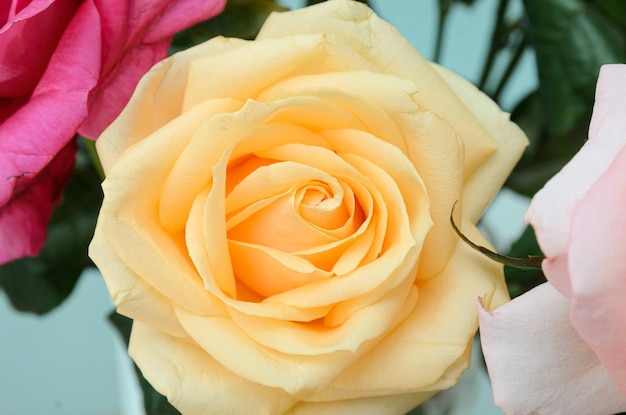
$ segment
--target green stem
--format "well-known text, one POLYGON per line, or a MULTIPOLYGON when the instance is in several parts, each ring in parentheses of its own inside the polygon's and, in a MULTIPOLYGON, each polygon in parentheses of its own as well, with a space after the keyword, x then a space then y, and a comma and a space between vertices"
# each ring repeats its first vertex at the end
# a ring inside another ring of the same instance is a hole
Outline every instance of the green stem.
POLYGON ((496 20, 492 34, 490 46, 488 53, 478 86, 483 92, 494 63, 497 53, 501 48, 502 35, 505 29, 504 20, 504 16, 510 0, 500 0, 500 2, 496 14, 496 20))
POLYGON ((522 39, 517 46, 516 50, 503 75, 501 79, 498 84, 493 96, 494 101, 498 102, 499 97, 510 78, 510 77, 516 68, 519 61, 523 53, 528 45, 528 37, 524 34, 522 39))
POLYGON ((433 61, 436 63, 440 63, 441 57, 442 48, 443 44, 448 13, 450 9, 450 3, 444 4, 441 2, 439 2, 439 16, 437 32, 436 37, 435 49, 433 61))
POLYGON ((465 236, 459 229, 455 223, 454 218, 454 210, 458 201, 456 201, 453 206, 450 216, 450 222, 453 229, 458 236, 467 244, 472 248, 487 257, 496 262, 516 268, 526 270, 537 269, 542 270, 542 263, 545 257, 536 255, 528 255, 527 258, 519 258, 502 255, 487 248, 476 244, 465 236))
POLYGON ((96 150, 95 141, 88 139, 84 137, 80 136, 80 139, 83 145, 87 152, 89 159, 101 180, 104 180, 105 174, 103 168, 96 150))

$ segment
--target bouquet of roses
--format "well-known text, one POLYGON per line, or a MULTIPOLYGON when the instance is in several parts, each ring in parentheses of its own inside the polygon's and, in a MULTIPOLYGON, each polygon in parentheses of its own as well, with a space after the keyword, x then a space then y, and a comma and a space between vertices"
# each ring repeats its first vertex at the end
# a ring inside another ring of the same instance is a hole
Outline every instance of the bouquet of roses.
MULTIPOLYGON (((506 0, 497 8, 491 45, 478 88, 441 65, 425 60, 394 27, 365 4, 351 0, 333 0, 291 11, 273 2, 180 0, 172 2, 108 1, 32 2, 11 2, 0 36, 0 45, 7 45, 0 72, 0 158, 3 177, 0 204, 0 282, 16 308, 43 314, 62 302, 91 260, 99 268, 118 312, 112 318, 128 337, 128 348, 146 392, 153 388, 167 398, 151 409, 160 413, 207 414, 407 413, 437 393, 453 386, 468 367, 478 326, 496 403, 508 414, 615 413, 626 410, 626 311, 620 300, 626 293, 626 220, 623 190, 626 186, 626 65, 601 65, 626 61, 626 8, 614 1, 527 1, 518 20, 508 21, 506 0), (531 225, 506 256, 495 252, 476 224, 502 186, 533 198, 526 218, 531 225), (536 54, 540 86, 515 107, 511 118, 497 104, 522 54, 532 47, 536 54), (41 49, 28 60, 16 43, 41 49), (596 105, 587 135, 597 75, 596 105), (493 62, 509 59, 502 69, 493 62)), ((464 6, 441 0, 436 58, 441 52, 449 10, 464 6)))

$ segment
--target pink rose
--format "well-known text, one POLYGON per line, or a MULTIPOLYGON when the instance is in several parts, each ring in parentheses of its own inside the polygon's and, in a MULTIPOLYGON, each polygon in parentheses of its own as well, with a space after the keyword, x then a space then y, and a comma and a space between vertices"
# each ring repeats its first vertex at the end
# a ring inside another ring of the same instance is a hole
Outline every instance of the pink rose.
POLYGON ((626 411, 626 257, 626 65, 606 65, 601 68, 596 94, 596 101, 587 142, 580 151, 533 199, 526 218, 535 229, 540 246, 547 257, 542 266, 549 282, 521 296, 491 313, 481 309, 481 337, 496 401, 509 414, 555 414, 584 413, 607 414, 626 411))
POLYGON ((44 244, 46 227, 53 207, 71 176, 76 147, 70 142, 76 133, 95 139, 118 114, 128 101, 139 79, 152 65, 165 57, 173 34, 220 12, 226 0, 13 0, 0 2, 0 264, 23 256, 37 254, 44 244))

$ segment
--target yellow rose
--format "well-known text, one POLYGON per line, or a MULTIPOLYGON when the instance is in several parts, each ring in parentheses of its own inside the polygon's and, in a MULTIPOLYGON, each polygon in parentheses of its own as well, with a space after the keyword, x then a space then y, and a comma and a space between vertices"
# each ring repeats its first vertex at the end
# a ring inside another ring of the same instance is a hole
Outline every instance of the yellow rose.
POLYGON ((457 199, 457 221, 470 238, 485 243, 474 225, 520 155, 527 139, 497 106, 465 80, 424 60, 398 32, 359 2, 336 0, 301 10, 271 15, 256 41, 216 38, 159 63, 143 78, 126 110, 96 143, 107 177, 103 185, 105 196, 90 253, 102 273, 119 312, 135 319, 129 349, 145 377, 184 414, 284 414, 403 413, 438 391, 452 386, 468 365, 473 336, 477 328, 476 297, 483 297, 488 308, 508 299, 500 267, 458 242, 448 218, 457 199))

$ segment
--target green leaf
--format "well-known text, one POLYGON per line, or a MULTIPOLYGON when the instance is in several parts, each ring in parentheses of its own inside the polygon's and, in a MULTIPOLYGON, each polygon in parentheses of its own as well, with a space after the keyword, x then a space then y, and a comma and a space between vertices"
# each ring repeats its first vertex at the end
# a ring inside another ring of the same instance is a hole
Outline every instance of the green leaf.
MULTIPOLYGON (((534 269, 532 270, 526 270, 505 266, 504 269, 507 286, 510 294, 512 298, 516 297, 526 292, 540 284, 546 282, 545 276, 541 270, 534 269)), ((537 242, 533 227, 527 226, 525 230, 518 240, 513 245, 508 255, 515 257, 536 256, 544 256, 537 242)))
POLYGON ((534 91, 521 101, 511 114, 511 118, 527 135, 530 143, 516 167, 506 182, 506 186, 521 194, 531 197, 577 153, 587 138, 589 120, 584 118, 568 131, 560 135, 551 134, 549 130, 547 112, 544 102, 541 97, 540 91, 534 91))
POLYGON ((540 97, 539 91, 535 90, 526 96, 517 106, 513 111, 511 115, 511 120, 517 124, 525 133, 529 140, 529 144, 519 164, 529 164, 532 160, 538 156, 541 144, 545 140, 547 129, 547 120, 543 103, 540 97))
POLYGON ((226 5, 224 11, 220 14, 206 21, 200 23, 176 35, 173 42, 170 52, 174 53, 217 36, 233 37, 245 39, 254 39, 268 16, 273 12, 279 12, 288 10, 287 8, 278 4, 272 0, 229 0, 226 5))
POLYGON ((531 197, 577 153, 587 138, 589 120, 585 117, 565 133, 559 135, 551 134, 549 130, 547 111, 544 100, 542 99, 540 89, 531 93, 519 103, 512 113, 511 118, 526 134, 529 139, 529 144, 521 159, 508 179, 506 185, 521 194, 531 197))
MULTIPOLYGON (((139 368, 134 363, 134 367, 143 393, 144 405, 146 411, 146 415, 181 415, 179 411, 170 404, 165 397, 155 390, 143 376, 139 368)), ((108 316, 109 320, 118 331, 127 346, 129 342, 133 320, 114 311, 108 316)))
POLYGON ((516 107, 511 117, 528 135, 531 144, 505 185, 520 193, 531 197, 576 154, 588 137, 588 128, 594 101, 594 93, 600 66, 605 63, 626 61, 626 32, 618 17, 626 20, 626 3, 609 0, 590 1, 576 0, 525 0, 529 21, 529 35, 536 50, 540 84, 538 91, 533 92, 516 107))
POLYGON ((16 309, 41 315, 50 311, 62 303, 71 292, 84 269, 93 265, 88 256, 88 246, 93 234, 102 198, 99 176, 88 160, 84 149, 79 149, 73 176, 64 193, 63 202, 53 213, 48 227, 46 243, 38 256, 22 258, 0 266, 0 286, 4 289, 12 304, 16 309))
POLYGON ((611 19, 623 29, 626 30, 626 2, 623 0, 598 0, 597 3, 600 9, 611 19))
POLYGON ((548 122, 548 128, 551 135, 564 135, 583 121, 588 122, 593 102, 595 86, 600 66, 607 63, 614 63, 626 61, 626 34, 611 16, 613 12, 619 14, 621 9, 612 2, 603 2, 583 0, 524 0, 529 20, 529 35, 536 52, 540 85, 540 93, 545 106, 548 122))

